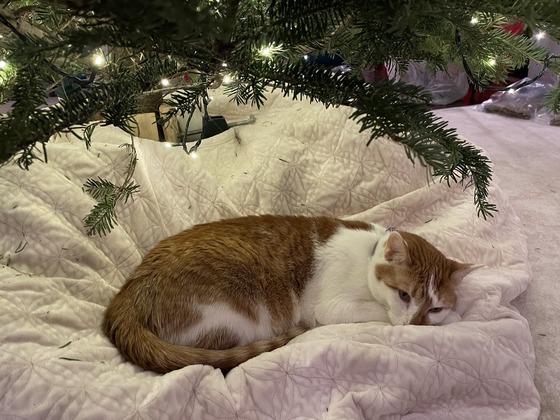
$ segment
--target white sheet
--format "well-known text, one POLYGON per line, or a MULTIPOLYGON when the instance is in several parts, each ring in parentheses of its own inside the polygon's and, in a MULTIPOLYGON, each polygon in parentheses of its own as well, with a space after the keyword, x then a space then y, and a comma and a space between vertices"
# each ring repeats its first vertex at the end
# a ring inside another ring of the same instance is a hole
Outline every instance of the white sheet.
POLYGON ((528 324, 509 304, 529 283, 526 243, 517 217, 494 184, 491 199, 501 211, 487 221, 477 218, 471 190, 428 181, 424 167, 411 165, 400 146, 381 138, 366 148, 367 133, 359 133, 356 124, 347 120, 350 110, 292 101, 274 92, 262 110, 235 106, 217 94, 211 105, 211 115, 224 115, 230 121, 256 114, 255 125, 238 127, 204 141, 197 159, 153 141, 135 139, 139 159, 134 178, 142 187, 135 200, 119 207, 119 226, 106 238, 87 238, 81 221, 95 202, 81 190, 85 179, 98 175, 117 182, 122 181, 127 158, 125 149, 117 147, 129 138, 115 128, 99 128, 91 151, 75 139, 57 138, 48 147, 49 164, 36 162, 27 173, 11 165, 0 169, 0 263, 10 265, 0 267, 0 418, 39 418, 43 419, 108 418, 278 419, 289 418, 342 419, 403 418, 407 419, 538 418, 539 397, 533 383, 534 351, 528 324), (469 275, 460 288, 457 309, 463 321, 441 327, 414 326, 394 327, 376 323, 328 326, 310 331, 283 348, 248 361, 224 378, 220 371, 207 366, 192 366, 163 376, 144 371, 124 361, 98 328, 105 306, 144 255, 158 241, 195 223, 254 213, 321 214, 375 222, 420 233, 454 259, 487 265, 469 275))

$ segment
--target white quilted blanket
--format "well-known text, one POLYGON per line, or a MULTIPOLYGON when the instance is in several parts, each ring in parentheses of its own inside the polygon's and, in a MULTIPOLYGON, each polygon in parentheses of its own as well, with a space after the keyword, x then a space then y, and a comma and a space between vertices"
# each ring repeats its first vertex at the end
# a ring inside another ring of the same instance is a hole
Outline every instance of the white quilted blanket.
POLYGON ((0 169, 0 271, 0 418, 67 419, 83 418, 112 419, 138 418, 147 419, 338 419, 536 419, 539 411, 539 397, 533 383, 534 351, 528 324, 508 303, 525 289, 529 281, 526 247, 519 220, 497 188, 492 186, 492 200, 501 211, 488 221, 477 218, 471 190, 429 181, 424 168, 410 164, 401 147, 381 138, 366 148, 367 133, 359 133, 356 124, 347 120, 350 110, 295 101, 272 94, 262 110, 234 106, 218 95, 211 104, 211 113, 223 115, 230 121, 256 114, 255 125, 237 127, 205 141, 196 160, 179 150, 149 140, 135 140, 139 161, 133 178, 142 186, 136 199, 118 207, 119 226, 105 238, 86 238, 82 220, 95 203, 81 189, 85 180, 96 175, 121 182, 127 160, 126 150, 117 146, 130 140, 116 128, 99 128, 90 151, 79 141, 60 137, 48 146, 48 165, 37 161, 27 173, 11 165, 0 169), (284 347, 248 361, 225 376, 208 366, 192 366, 163 376, 144 371, 124 361, 98 328, 105 306, 154 243, 195 223, 254 213, 326 215, 365 220, 420 233, 453 258, 487 265, 468 276, 459 290, 458 311, 463 321, 443 326, 389 326, 377 323, 328 326, 310 331, 284 347))

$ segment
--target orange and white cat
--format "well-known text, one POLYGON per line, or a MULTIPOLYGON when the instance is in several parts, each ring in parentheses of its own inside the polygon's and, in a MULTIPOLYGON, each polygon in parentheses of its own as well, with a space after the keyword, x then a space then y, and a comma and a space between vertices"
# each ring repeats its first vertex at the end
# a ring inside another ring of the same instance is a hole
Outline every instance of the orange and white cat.
POLYGON ((147 369, 163 373, 194 364, 206 364, 225 369, 229 369, 259 354, 280 347, 309 328, 329 324, 381 321, 397 325, 442 323, 451 313, 456 300, 455 287, 473 267, 449 259, 418 235, 387 229, 374 224, 323 217, 311 218, 295 216, 251 216, 198 225, 162 241, 149 253, 108 306, 103 323, 103 331, 129 361, 147 369))

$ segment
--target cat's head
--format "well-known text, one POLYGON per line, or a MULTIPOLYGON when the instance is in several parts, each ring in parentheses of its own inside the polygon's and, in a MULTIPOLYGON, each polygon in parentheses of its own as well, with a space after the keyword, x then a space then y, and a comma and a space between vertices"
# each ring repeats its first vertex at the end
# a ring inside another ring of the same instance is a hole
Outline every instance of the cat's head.
POLYGON ((387 306, 390 320, 393 325, 404 325, 408 324, 425 325, 441 324, 450 315, 457 299, 456 288, 464 276, 480 266, 460 263, 446 258, 439 250, 417 235, 406 232, 391 231, 380 240, 370 268, 369 286, 376 299, 387 306))

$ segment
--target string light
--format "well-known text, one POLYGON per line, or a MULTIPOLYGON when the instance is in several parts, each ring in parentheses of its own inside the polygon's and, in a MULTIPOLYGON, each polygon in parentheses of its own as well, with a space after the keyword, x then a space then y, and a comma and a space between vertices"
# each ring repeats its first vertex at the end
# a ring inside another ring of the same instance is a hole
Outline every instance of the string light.
POLYGON ((495 66, 497 63, 495 59, 493 58, 492 58, 487 61, 488 65, 493 66, 495 66))
POLYGON ((170 85, 170 81, 167 79, 165 78, 161 80, 161 85, 165 87, 169 86, 170 85))
POLYGON ((191 158, 193 159, 197 159, 199 156, 197 152, 195 151, 194 151, 190 153, 191 158))
POLYGON ((93 61, 94 65, 98 66, 99 67, 105 64, 105 60, 104 56, 98 54, 93 57, 93 61))
POLYGON ((233 82, 235 78, 231 75, 229 74, 225 74, 222 81, 224 85, 227 85, 233 82))
POLYGON ((546 35, 547 34, 543 31, 540 31, 536 33, 535 37, 538 41, 539 40, 543 39, 546 35))
MULTIPOLYGON (((461 55, 463 67, 470 82, 479 88, 495 91, 505 91, 511 89, 507 87, 498 87, 494 85, 486 83, 478 79, 472 71, 465 56, 461 55)), ((550 54, 544 58, 542 68, 538 74, 532 78, 520 81, 515 87, 517 90, 523 87, 530 85, 542 77, 549 67, 552 61, 560 59, 560 55, 550 54)), ((461 47, 461 40, 460 31, 456 28, 455 35, 455 42, 458 49, 461 47)), ((492 66, 496 64, 496 59, 491 59, 485 64, 492 66)))
POLYGON ((308 60, 309 56, 307 54, 303 56, 304 60, 308 60))
POLYGON ((270 58, 274 55, 279 53, 282 52, 282 45, 274 45, 274 43, 273 43, 266 46, 263 46, 258 52, 260 55, 266 58, 270 58))
POLYGON ((479 19, 477 17, 473 17, 470 22, 473 25, 477 25, 475 24, 479 23, 479 19))
POLYGON ((227 68, 227 66, 228 66, 226 62, 223 62, 222 65, 222 67, 227 68))
POLYGON ((0 60, 0 70, 5 70, 8 64, 6 61, 2 60, 0 60))
POLYGON ((512 88, 508 90, 509 95, 510 94, 512 94, 516 93, 516 89, 512 88))

